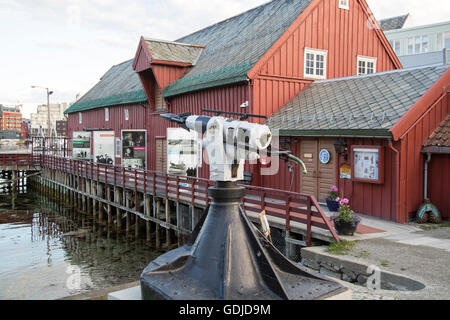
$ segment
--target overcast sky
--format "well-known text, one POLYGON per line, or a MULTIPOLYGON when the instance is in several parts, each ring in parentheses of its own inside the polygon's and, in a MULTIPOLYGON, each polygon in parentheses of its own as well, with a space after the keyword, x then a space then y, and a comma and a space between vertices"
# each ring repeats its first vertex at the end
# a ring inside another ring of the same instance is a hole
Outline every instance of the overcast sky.
MULTIPOLYGON (((31 89, 31 85, 48 87, 55 92, 51 97, 51 102, 74 102, 76 95, 86 93, 111 66, 133 58, 141 35, 159 39, 174 40, 217 22, 267 2, 266 0, 89 0, 0 0, 0 104, 11 105, 19 103, 24 105, 23 114, 28 117, 31 112, 35 112, 37 104, 46 104, 45 90, 31 89)), ((448 0, 367 0, 377 20, 407 13, 412 15, 414 25, 422 25, 450 20, 450 5, 448 0)))

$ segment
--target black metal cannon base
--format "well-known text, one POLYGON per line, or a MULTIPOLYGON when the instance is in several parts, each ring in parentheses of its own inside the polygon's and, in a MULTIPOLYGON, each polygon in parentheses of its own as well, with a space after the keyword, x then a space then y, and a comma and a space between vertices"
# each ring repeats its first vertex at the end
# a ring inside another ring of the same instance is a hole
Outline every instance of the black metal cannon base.
POLYGON ((232 300, 289 299, 302 300, 321 299, 346 291, 341 285, 290 261, 268 242, 248 219, 241 205, 244 189, 231 182, 218 182, 216 186, 208 189, 212 200, 206 219, 194 243, 168 252, 151 262, 141 275, 141 284, 142 298, 147 300, 160 299, 193 300, 232 300))

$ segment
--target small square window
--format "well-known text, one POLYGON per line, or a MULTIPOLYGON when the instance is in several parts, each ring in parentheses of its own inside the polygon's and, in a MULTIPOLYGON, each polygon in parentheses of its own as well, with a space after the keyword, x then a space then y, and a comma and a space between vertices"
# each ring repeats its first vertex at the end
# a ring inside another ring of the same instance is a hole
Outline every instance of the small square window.
POLYGON ((327 51, 314 49, 305 48, 304 63, 304 74, 305 78, 326 79, 326 65, 327 51))
POLYGON ((373 57, 368 57, 358 56, 357 59, 357 75, 359 75, 372 74, 376 72, 376 61, 377 59, 373 57))
POLYGON ((339 2, 339 7, 340 9, 344 9, 349 10, 349 1, 351 0, 338 0, 339 2))

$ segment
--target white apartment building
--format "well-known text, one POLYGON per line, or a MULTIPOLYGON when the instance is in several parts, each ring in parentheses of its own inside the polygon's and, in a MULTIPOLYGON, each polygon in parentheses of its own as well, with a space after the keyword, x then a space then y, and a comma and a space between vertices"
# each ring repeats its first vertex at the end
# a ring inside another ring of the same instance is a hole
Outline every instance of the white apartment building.
MULTIPOLYGON (((47 105, 39 105, 37 108, 37 113, 31 114, 31 135, 36 136, 46 136, 48 128, 48 118, 47 105)), ((56 135, 56 120, 65 120, 64 112, 68 107, 68 103, 61 103, 59 104, 50 104, 50 119, 51 133, 56 135)))
MULTIPOLYGON (((449 62, 448 49, 450 49, 450 21, 445 22, 413 27, 408 27, 404 24, 400 23, 395 27, 387 25, 387 30, 383 28, 385 34, 395 52, 399 58, 404 68, 407 68, 430 65, 446 64, 449 62)), ((401 21, 405 16, 388 19, 391 21, 401 21)), ((382 26, 383 24, 380 20, 382 26)))

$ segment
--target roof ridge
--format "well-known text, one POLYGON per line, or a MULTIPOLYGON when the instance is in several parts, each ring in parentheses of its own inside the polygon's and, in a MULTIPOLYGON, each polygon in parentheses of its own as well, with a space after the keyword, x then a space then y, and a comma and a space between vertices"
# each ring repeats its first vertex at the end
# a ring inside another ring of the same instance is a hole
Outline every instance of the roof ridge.
POLYGON ((228 21, 236 18, 254 10, 264 7, 277 0, 271 0, 263 4, 247 10, 243 12, 230 17, 220 21, 208 26, 191 33, 183 36, 175 41, 177 41, 186 38, 195 34, 211 28, 215 26, 219 25, 228 21))
POLYGON ((417 70, 422 69, 430 69, 434 68, 436 69, 445 68, 449 68, 449 66, 447 65, 434 65, 430 66, 418 66, 416 67, 399 69, 391 70, 375 73, 363 75, 356 75, 344 77, 321 80, 318 80, 313 83, 324 83, 342 81, 356 79, 362 79, 379 76, 404 72, 408 72, 417 70))
POLYGON ((143 37, 145 41, 150 41, 164 43, 176 45, 179 45, 193 47, 198 47, 202 48, 206 47, 202 45, 185 43, 173 41, 160 39, 150 38, 143 37))
POLYGON ((379 22, 385 21, 393 19, 401 18, 406 17, 410 15, 410 13, 407 13, 402 15, 390 17, 388 18, 380 19, 379 22))

